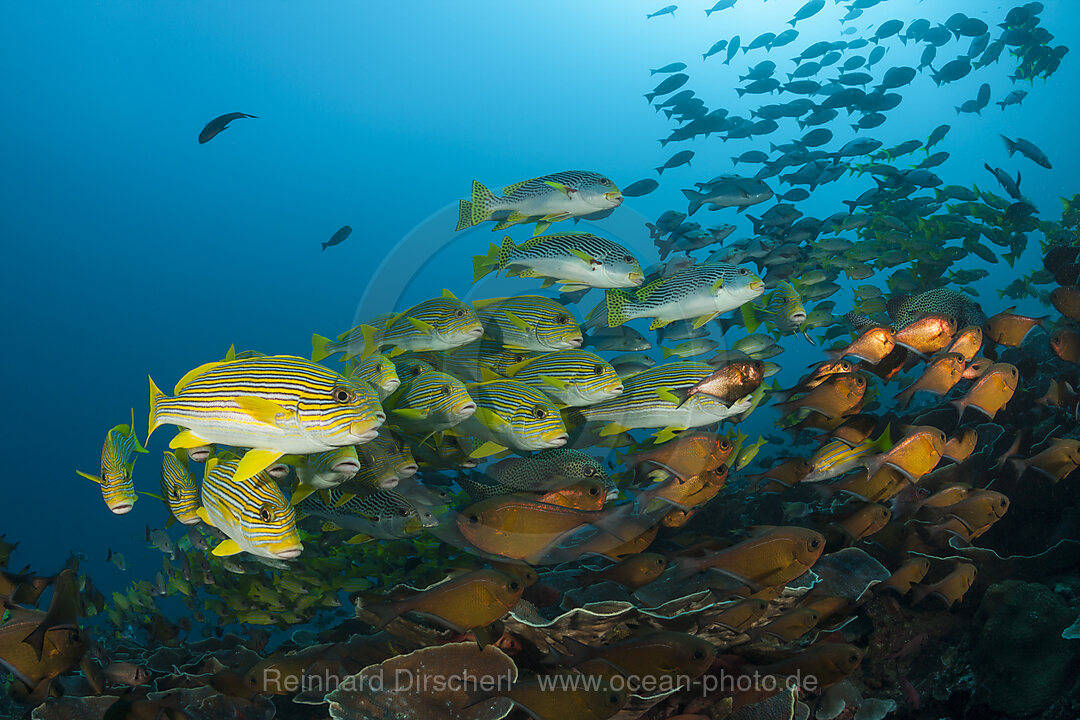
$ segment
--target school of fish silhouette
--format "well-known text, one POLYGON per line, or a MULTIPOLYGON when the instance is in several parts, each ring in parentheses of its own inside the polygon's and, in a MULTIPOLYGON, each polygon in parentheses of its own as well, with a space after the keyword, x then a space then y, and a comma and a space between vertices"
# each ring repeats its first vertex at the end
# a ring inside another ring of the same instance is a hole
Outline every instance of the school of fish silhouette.
MULTIPOLYGON (((232 348, 182 377, 169 394, 151 380, 148 433, 140 442, 135 417, 107 432, 97 482, 108 509, 123 516, 145 495, 161 503, 168 521, 144 534, 162 553, 162 571, 106 596, 81 569, 78 553, 53 577, 13 570, 17 547, 0 536, 0 663, 6 671, 5 712, 37 718, 212 720, 223 718, 658 720, 838 718, 1076 718, 1080 712, 1076 673, 1080 587, 1080 364, 1080 195, 1067 198, 1057 220, 1022 194, 1020 172, 985 165, 1004 194, 944 181, 950 125, 890 148, 870 136, 904 100, 898 90, 920 81, 945 87, 975 73, 988 76, 975 97, 956 106, 956 123, 987 112, 1009 113, 1055 73, 1068 52, 1041 23, 1042 2, 1013 6, 994 25, 959 12, 943 19, 892 20, 882 0, 808 1, 779 33, 721 40, 703 51, 699 67, 750 61, 737 87, 696 94, 684 61, 650 70, 662 79, 644 96, 674 127, 659 143, 744 143, 736 170, 670 195, 681 203, 648 224, 658 258, 648 266, 619 242, 576 228, 656 191, 696 154, 682 149, 626 187, 601 172, 566 170, 492 190, 477 181, 460 205, 457 228, 475 248, 474 277, 450 279, 440 296, 372 318, 332 338, 315 334, 311 359, 232 348), (1034 235, 1042 262, 986 297, 987 265, 1016 264, 1034 235), (174 426, 153 491, 134 481, 135 459, 174 426), (468 286, 500 272, 528 289, 520 295, 462 302, 468 286), (822 220, 803 213, 821 187, 845 188, 844 206, 822 220), (824 22, 836 13, 838 36, 794 50, 801 22, 824 22), (741 116, 713 103, 721 92, 772 99, 741 116), (992 104, 992 73, 1010 65, 1012 89, 992 104), (705 227, 695 220, 715 210, 740 223, 705 227), (1022 315, 1009 300, 1047 307, 1044 316, 1022 315), (527 236, 480 243, 486 228, 527 236)), ((1005 149, 1052 171, 1050 158, 1028 139, 1003 137, 1005 149)), ((235 120, 257 117, 236 111, 210 121, 198 143, 213 141, 235 120)), ((678 22, 702 10, 671 5, 640 22, 678 22)), ((321 249, 343 253, 352 228, 344 225, 321 249)), ((720 0, 703 12, 716 26, 737 0, 720 0)))

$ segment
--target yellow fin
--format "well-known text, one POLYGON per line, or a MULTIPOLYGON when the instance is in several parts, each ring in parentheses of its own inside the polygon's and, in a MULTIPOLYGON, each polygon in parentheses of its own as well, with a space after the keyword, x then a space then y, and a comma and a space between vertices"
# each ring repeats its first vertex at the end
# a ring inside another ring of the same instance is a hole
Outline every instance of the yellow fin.
POLYGON ((196 511, 197 515, 202 522, 212 527, 215 526, 208 514, 204 506, 200 506, 196 511))
POLYGON ((448 289, 444 288, 442 294, 442 298, 448 298, 456 300, 458 299, 453 292, 448 289))
POLYGON ((342 507, 355 497, 355 493, 343 493, 339 498, 333 505, 336 507, 342 507))
POLYGON ((78 470, 75 472, 80 476, 90 480, 100 485, 102 482, 101 478, 78 470))
POLYGON ((324 532, 332 532, 343 529, 342 527, 331 521, 325 521, 321 526, 321 530, 324 532))
POLYGON ((664 443, 678 436, 685 428, 667 427, 659 431, 655 434, 656 442, 659 443, 664 443))
POLYGON ((586 253, 580 250, 575 249, 571 248, 569 252, 580 259, 589 264, 602 264, 602 263, 586 253))
POLYGON ((290 500, 290 504, 294 506, 300 503, 315 491, 314 486, 299 483, 294 491, 290 500))
POLYGON ((546 185, 555 189, 564 194, 569 198, 572 197, 574 190, 565 184, 554 181, 544 181, 546 185))
POLYGON ((253 396, 239 396, 233 400, 244 412, 254 419, 269 425, 277 426, 293 413, 277 403, 266 399, 253 396))
POLYGON ((649 329, 654 330, 659 328, 664 327, 674 321, 671 320, 666 320, 659 318, 654 318, 650 324, 649 329))
POLYGON ((279 451, 267 449, 249 449, 238 464, 232 478, 232 482, 241 482, 252 477, 265 470, 275 463, 283 454, 279 451))
POLYGON ((402 408, 389 410, 394 415, 406 420, 419 421, 424 419, 428 416, 428 412, 415 408, 402 408))
POLYGON ((184 387, 196 378, 217 367, 226 364, 224 361, 216 361, 201 365, 193 369, 183 376, 177 383, 174 388, 173 394, 178 395, 184 387))
POLYGON ((374 539, 372 536, 361 533, 353 536, 344 542, 347 544, 359 544, 364 543, 370 541, 374 539))
POLYGON ((678 405, 681 403, 678 397, 669 390, 665 388, 658 388, 656 392, 657 396, 662 400, 678 405))
POLYGON ((226 539, 220 543, 213 549, 212 554, 219 557, 229 556, 244 552, 242 548, 233 539, 226 539))
POLYGON ((713 314, 700 316, 694 319, 692 326, 693 329, 698 329, 706 324, 718 315, 718 312, 713 314))
POLYGON ((169 444, 170 449, 185 448, 192 448, 205 446, 211 443, 199 437, 189 430, 182 430, 173 437, 169 444))
POLYGON ((478 407, 473 416, 486 427, 490 429, 495 430, 505 427, 508 422, 491 409, 482 407, 478 407))
POLYGON ((506 449, 506 447, 490 441, 487 441, 472 451, 469 455, 470 458, 477 459, 489 456, 501 452, 506 449))
POLYGON ((424 321, 414 317, 409 316, 404 319, 407 322, 419 331, 427 335, 432 335, 435 331, 434 326, 424 321))
POLYGON ((606 437, 619 434, 630 430, 630 428, 617 423, 612 422, 605 425, 599 432, 599 436, 606 437))
POLYGON ((224 357, 224 361, 228 362, 236 359, 236 355, 235 344, 231 344, 229 348, 224 357))
POLYGON ((568 383, 561 379, 546 375, 542 375, 538 377, 544 384, 561 391, 565 391, 568 387, 568 383))
POLYGON ((512 326, 523 332, 527 332, 530 330, 530 326, 522 319, 514 313, 509 311, 503 314, 512 326))

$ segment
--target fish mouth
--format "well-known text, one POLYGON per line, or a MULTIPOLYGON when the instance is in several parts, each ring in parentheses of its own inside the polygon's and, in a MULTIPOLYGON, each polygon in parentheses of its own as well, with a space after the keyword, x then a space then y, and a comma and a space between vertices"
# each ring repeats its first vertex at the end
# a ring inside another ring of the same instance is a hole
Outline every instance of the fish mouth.
POLYGON ((566 342, 573 348, 580 348, 583 343, 583 336, 577 336, 575 337, 567 338, 566 342))
POLYGON ((764 291, 764 285, 763 281, 759 280, 754 280, 749 285, 750 290, 756 292, 760 291, 764 291))
POLYGON ((468 403, 465 403, 454 409, 454 416, 462 420, 466 419, 474 414, 477 408, 476 404, 472 402, 468 403))
POLYGON ((617 206, 621 205, 624 199, 622 193, 619 191, 612 191, 604 193, 604 198, 610 202, 617 206))
POLYGON ((409 464, 398 469, 395 474, 401 479, 403 479, 414 476, 419 471, 418 465, 414 464, 409 464))
POLYGON ((465 335, 474 336, 478 338, 482 336, 484 331, 482 325, 478 324, 474 326, 469 328, 465 331, 465 335))
POLYGON ((606 388, 606 392, 613 395, 619 395, 624 391, 624 387, 622 383, 617 383, 619 384, 614 384, 606 388))
POLYGON ((383 386, 383 390, 389 395, 396 391, 400 386, 400 380, 394 379, 386 382, 383 386))
POLYGON ((302 553, 303 547, 301 544, 296 546, 274 551, 272 551, 274 557, 284 560, 289 560, 294 559, 302 553))
POLYGON ((644 273, 632 272, 628 274, 628 280, 635 286, 641 286, 644 282, 644 273))
POLYGON ((130 512, 133 508, 133 503, 129 502, 124 502, 111 506, 110 510, 115 514, 121 515, 130 512))
POLYGON ((359 440, 358 444, 371 441, 378 435, 378 427, 372 427, 367 423, 353 423, 350 427, 350 433, 359 440))
POLYGON ((564 433, 557 436, 550 438, 547 442, 549 447, 560 447, 568 444, 569 438, 567 434, 564 433))
POLYGON ((346 460, 334 464, 331 469, 335 474, 346 474, 352 476, 358 473, 360 469, 360 466, 358 462, 351 460, 346 460))

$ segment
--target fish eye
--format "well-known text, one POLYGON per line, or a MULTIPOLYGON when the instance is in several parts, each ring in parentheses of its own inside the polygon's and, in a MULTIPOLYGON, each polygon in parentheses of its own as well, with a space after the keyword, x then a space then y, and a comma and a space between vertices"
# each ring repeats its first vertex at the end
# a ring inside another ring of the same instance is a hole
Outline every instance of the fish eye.
POLYGON ((856 377, 856 384, 860 386, 864 384, 865 380, 861 377, 856 377))
POLYGON ((849 657, 849 662, 854 663, 858 662, 858 657, 856 654, 852 653, 849 657))
POLYGON ((561 314, 556 317, 556 323, 561 324, 565 324, 570 322, 570 318, 565 314, 561 314))
POLYGON ((451 388, 449 384, 444 384, 446 385, 441 386, 440 391, 443 395, 447 396, 451 395, 451 388))
POLYGON ((602 365, 597 364, 593 366, 592 370, 592 374, 598 376, 602 375, 604 373, 604 369, 602 365))
POLYGON ((632 263, 634 262, 634 258, 632 256, 628 255, 624 255, 622 259, 624 262, 628 263, 632 263))
POLYGON ((700 649, 694 651, 692 655, 692 660, 703 660, 705 657, 705 653, 700 649))
POLYGON ((464 308, 459 308, 461 309, 456 310, 454 314, 455 317, 460 318, 461 318, 466 316, 467 312, 464 308))
POLYGON ((586 466, 583 470, 583 475, 586 477, 593 477, 596 473, 596 469, 590 466, 586 466))
POLYGON ((479 517, 475 514, 471 514, 467 519, 470 524, 475 524, 479 523, 479 517))
POLYGON ((596 486, 589 488, 589 495, 590 495, 594 496, 598 494, 599 490, 596 486))
POLYGON ((749 271, 745 268, 738 268, 737 273, 744 276, 749 274, 749 271))
POLYGON ((178 493, 176 489, 175 488, 171 488, 168 492, 169 497, 174 500, 178 499, 178 493))
POLYGON ((546 417, 547 413, 547 409, 542 406, 538 405, 534 406, 531 412, 532 416, 537 419, 542 419, 546 417))
POLYGON ((820 546, 821 542, 819 538, 814 538, 810 540, 809 545, 811 549, 816 549, 820 546))
POLYGON ((726 450, 730 448, 731 446, 729 441, 725 439, 720 441, 719 446, 722 450, 726 450))
POLYGON ((600 185, 607 186, 612 184, 610 180, 605 177, 601 177, 598 181, 600 185))
POLYGON ((516 580, 511 580, 508 585, 510 590, 515 591, 520 588, 520 583, 516 580))
POLYGON ((613 706, 617 705, 621 702, 621 698, 617 693, 613 693, 608 696, 608 703, 613 706))
POLYGON ((398 511, 399 516, 403 517, 407 517, 409 515, 409 511, 403 508, 398 511))
POLYGON ((259 518, 265 522, 269 522, 272 518, 272 515, 270 507, 264 504, 259 511, 259 518))
POLYGON ((346 387, 336 387, 332 392, 332 396, 335 402, 342 404, 346 404, 355 401, 356 397, 355 393, 350 389, 346 387))

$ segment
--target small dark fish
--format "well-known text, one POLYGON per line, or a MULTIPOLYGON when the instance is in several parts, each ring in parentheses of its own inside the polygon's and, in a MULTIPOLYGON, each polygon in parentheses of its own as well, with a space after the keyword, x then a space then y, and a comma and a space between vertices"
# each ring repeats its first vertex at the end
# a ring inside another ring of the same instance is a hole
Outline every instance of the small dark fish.
POLYGON ((703 60, 704 60, 713 55, 723 51, 727 47, 728 41, 724 39, 713 44, 707 52, 703 54, 703 60))
POLYGON ((825 5, 825 0, 809 0, 797 11, 792 19, 788 22, 793 28, 798 21, 807 19, 815 15, 823 9, 825 5))
POLYGON ((1021 90, 1015 90, 1010 92, 1003 101, 998 101, 997 103, 1003 111, 1008 105, 1020 105, 1025 97, 1027 96, 1027 91, 1021 90))
POLYGON ((1052 169, 1051 163, 1047 155, 1039 148, 1029 141, 1022 138, 1018 138, 1012 140, 1002 134, 1002 138, 1011 157, 1018 151, 1026 157, 1041 166, 1048 169, 1052 169))
POLYGON ((651 179, 644 179, 633 183, 626 187, 622 188, 622 193, 624 197, 639 197, 650 193, 657 189, 658 185, 658 181, 651 179))
POLYGON ((683 70, 687 68, 686 63, 679 62, 675 62, 656 69, 650 69, 650 75, 675 73, 683 70))
POLYGON ((655 87, 652 92, 645 94, 647 101, 651 102, 656 97, 662 95, 666 95, 673 92, 684 85, 689 80, 689 76, 683 73, 678 73, 669 76, 655 87))
POLYGON ((736 0, 718 0, 713 7, 705 10, 705 14, 708 16, 715 12, 730 8, 735 5, 736 0))
POLYGON ((662 166, 655 168, 658 174, 662 175, 663 170, 669 169, 683 165, 689 165, 691 160, 695 155, 694 151, 685 150, 687 151, 680 151, 674 155, 662 166))
POLYGON ((671 14, 673 17, 677 9, 677 5, 668 5, 650 14, 647 14, 647 19, 666 14, 671 14))
POLYGON ((237 112, 222 115, 208 122, 199 134, 198 141, 200 144, 204 144, 215 137, 226 129, 232 121, 243 118, 258 118, 258 116, 237 112))
POLYGON ((342 227, 333 234, 329 241, 322 243, 322 250, 324 251, 328 247, 340 244, 342 242, 349 237, 352 232, 352 227, 347 225, 342 227))

